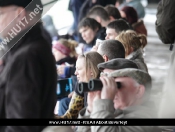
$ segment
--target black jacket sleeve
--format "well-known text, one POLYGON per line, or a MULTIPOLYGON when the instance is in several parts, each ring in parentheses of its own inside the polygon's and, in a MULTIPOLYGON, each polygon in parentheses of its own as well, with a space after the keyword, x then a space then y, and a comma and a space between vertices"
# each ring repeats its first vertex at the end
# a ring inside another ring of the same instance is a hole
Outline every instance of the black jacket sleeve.
POLYGON ((157 13, 156 18, 157 16, 156 25, 156 30, 159 36, 163 43, 167 44, 171 44, 174 43, 175 37, 175 16, 174 18, 175 14, 175 1, 173 0, 161 0, 159 4, 158 3, 157 13))

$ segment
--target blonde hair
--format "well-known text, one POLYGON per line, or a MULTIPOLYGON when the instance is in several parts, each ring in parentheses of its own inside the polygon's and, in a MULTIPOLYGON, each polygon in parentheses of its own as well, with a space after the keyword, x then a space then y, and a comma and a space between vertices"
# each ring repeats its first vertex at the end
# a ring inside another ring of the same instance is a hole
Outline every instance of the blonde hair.
POLYGON ((141 34, 137 34, 135 31, 131 30, 126 30, 128 31, 124 31, 119 34, 115 39, 121 42, 123 45, 125 49, 125 52, 126 56, 130 54, 131 49, 132 47, 134 52, 135 51, 139 49, 140 48, 144 49, 143 48, 147 45, 147 39, 145 35, 141 34))
POLYGON ((78 45, 78 42, 75 41, 70 39, 66 40, 68 39, 59 39, 58 42, 59 42, 63 45, 70 49, 71 51, 69 55, 71 57, 77 57, 78 56, 75 49, 78 45))
POLYGON ((78 58, 84 58, 85 60, 86 75, 84 76, 86 76, 86 80, 89 81, 89 78, 87 76, 87 71, 88 73, 91 69, 93 75, 92 78, 94 79, 99 77, 100 75, 100 71, 97 66, 99 63, 103 63, 104 61, 103 57, 98 53, 93 51, 89 51, 91 52, 88 52, 84 54, 79 55, 78 58))

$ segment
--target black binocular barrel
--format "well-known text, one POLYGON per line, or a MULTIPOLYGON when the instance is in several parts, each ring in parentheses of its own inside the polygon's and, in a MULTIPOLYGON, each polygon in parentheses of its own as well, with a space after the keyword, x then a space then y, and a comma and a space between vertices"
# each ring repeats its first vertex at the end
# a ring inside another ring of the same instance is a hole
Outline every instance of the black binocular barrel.
MULTIPOLYGON (((78 84, 78 92, 81 94, 85 92, 95 91, 102 90, 103 85, 101 81, 102 80, 96 79, 92 79, 88 82, 90 83, 85 83, 83 82, 78 84)), ((121 83, 120 82, 116 82, 118 90, 120 87, 121 89, 121 83)))
POLYGON ((102 82, 100 81, 102 80, 97 79, 93 79, 89 81, 88 86, 88 87, 90 91, 94 91, 101 90, 103 86, 102 82))
POLYGON ((85 92, 88 92, 89 91, 88 87, 88 83, 82 82, 78 84, 78 92, 81 94, 85 92))
MULTIPOLYGON (((92 91, 102 90, 103 85, 101 81, 102 80, 97 79, 93 79, 89 81, 88 86, 89 90, 92 91)), ((121 88, 121 83, 120 82, 116 82, 118 90, 119 89, 121 88)))

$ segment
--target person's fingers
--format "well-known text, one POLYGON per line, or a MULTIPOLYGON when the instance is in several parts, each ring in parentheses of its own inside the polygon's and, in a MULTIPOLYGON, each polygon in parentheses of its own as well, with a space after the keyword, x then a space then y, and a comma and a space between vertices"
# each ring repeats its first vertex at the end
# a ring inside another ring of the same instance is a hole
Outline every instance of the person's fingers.
POLYGON ((101 83, 102 81, 103 86, 107 84, 105 77, 106 76, 102 76, 101 78, 100 76, 101 83))
POLYGON ((110 77, 109 80, 109 84, 110 84, 115 88, 116 87, 116 83, 114 78, 110 77))
POLYGON ((116 81, 114 79, 110 77, 105 76, 103 77, 105 84, 105 86, 109 86, 114 85, 114 81, 116 81))
POLYGON ((104 76, 104 78, 106 82, 107 85, 110 85, 111 83, 111 81, 109 77, 104 76))

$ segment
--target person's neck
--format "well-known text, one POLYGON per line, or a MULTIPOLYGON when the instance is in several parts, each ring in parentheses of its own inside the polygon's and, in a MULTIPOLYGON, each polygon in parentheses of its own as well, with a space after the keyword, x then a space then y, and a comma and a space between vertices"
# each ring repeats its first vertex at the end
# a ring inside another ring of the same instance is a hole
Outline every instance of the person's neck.
POLYGON ((103 26, 101 27, 108 27, 106 26, 110 23, 109 19, 108 21, 102 21, 101 25, 103 26))

